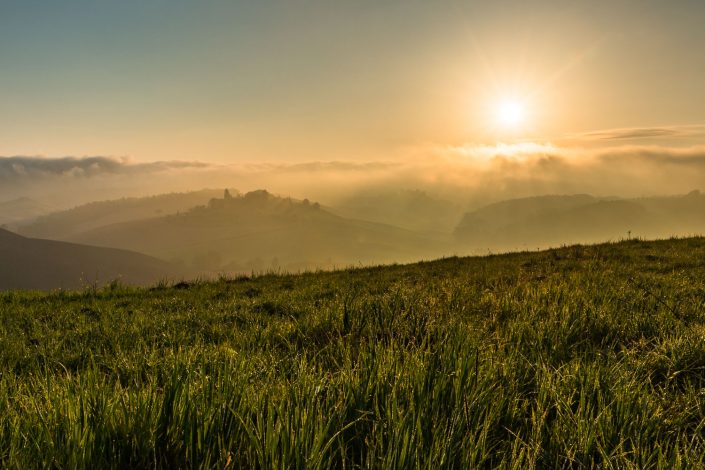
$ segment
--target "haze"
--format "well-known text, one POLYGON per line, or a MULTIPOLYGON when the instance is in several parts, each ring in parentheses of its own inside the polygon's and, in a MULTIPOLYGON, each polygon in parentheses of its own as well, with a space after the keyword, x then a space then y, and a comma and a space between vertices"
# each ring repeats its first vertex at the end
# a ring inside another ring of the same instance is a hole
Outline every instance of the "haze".
POLYGON ((28 236, 132 250, 187 267, 211 271, 279 265, 293 269, 410 260, 446 255, 613 240, 626 236, 661 237, 699 233, 704 226, 699 190, 705 186, 705 56, 701 50, 705 40, 705 3, 697 0, 591 2, 587 1, 279 2, 129 0, 125 1, 0 1, 0 225, 28 236), (291 237, 306 248, 323 233, 350 235, 349 245, 330 243, 318 257, 313 251, 295 260, 281 245, 291 237), (256 254, 233 250, 226 243, 214 253, 184 246, 213 246, 216 235, 234 240, 247 234, 257 238, 256 254), (174 192, 190 193, 79 208, 79 212, 64 211, 96 201, 161 195, 174 192), (145 229, 171 237, 169 243, 143 241, 145 229), (165 220, 178 213, 186 216, 182 235, 165 220), (236 202, 217 203, 228 187, 236 202), (291 228, 302 220, 309 220, 311 232, 291 228), (264 239, 254 227, 283 234, 264 239), (237 224, 218 232, 223 220, 240 220, 237 224), (321 213, 308 212, 314 202, 321 213))

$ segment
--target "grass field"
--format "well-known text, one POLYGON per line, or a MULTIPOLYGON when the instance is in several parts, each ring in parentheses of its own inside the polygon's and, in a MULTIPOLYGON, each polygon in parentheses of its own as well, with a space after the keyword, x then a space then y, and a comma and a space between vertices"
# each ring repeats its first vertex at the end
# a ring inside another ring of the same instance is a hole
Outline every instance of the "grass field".
POLYGON ((632 240, 613 244, 474 258, 452 258, 420 264, 294 275, 271 275, 135 289, 119 286, 82 292, 33 293, 7 292, 0 295, 0 467, 112 468, 146 467, 281 468, 705 468, 705 238, 651 242, 632 240))

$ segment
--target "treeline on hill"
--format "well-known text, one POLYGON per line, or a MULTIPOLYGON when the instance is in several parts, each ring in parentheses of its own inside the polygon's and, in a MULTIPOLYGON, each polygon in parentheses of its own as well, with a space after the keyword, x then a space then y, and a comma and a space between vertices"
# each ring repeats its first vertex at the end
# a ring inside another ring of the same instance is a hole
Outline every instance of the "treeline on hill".
POLYGON ((67 236, 67 240, 83 244, 132 250, 169 261, 178 266, 196 271, 249 273, 253 271, 280 270, 295 271, 309 269, 343 267, 351 265, 414 261, 423 258, 433 258, 449 252, 449 238, 418 233, 388 225, 341 217, 322 207, 316 202, 279 197, 260 189, 243 195, 230 195, 226 198, 212 198, 207 204, 199 205, 185 211, 157 217, 141 218, 97 227, 67 236))
POLYGON ((451 258, 428 263, 296 275, 226 278, 210 283, 161 284, 144 290, 121 287, 50 293, 7 292, 0 295, 0 461, 2 467, 106 468, 183 467, 241 468, 703 468, 705 452, 705 342, 705 239, 693 238, 653 242, 637 241, 476 258, 451 258))

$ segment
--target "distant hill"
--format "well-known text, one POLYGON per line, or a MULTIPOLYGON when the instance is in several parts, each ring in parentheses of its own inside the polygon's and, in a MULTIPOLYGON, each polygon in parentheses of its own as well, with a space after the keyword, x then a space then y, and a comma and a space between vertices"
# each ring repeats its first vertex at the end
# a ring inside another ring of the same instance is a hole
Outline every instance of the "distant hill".
POLYGON ((177 274, 176 269, 168 263, 148 256, 124 250, 86 246, 62 242, 27 238, 0 228, 0 289, 32 289, 77 288, 94 283, 102 284, 117 279, 127 284, 143 285, 155 282, 177 274))
POLYGON ((54 210, 51 206, 27 197, 23 197, 0 202, 0 226, 14 227, 16 224, 32 222, 37 217, 50 213, 54 210))
POLYGON ((314 203, 277 197, 262 190, 226 199, 213 199, 206 205, 180 214, 110 225, 72 235, 71 240, 82 243, 135 250, 202 270, 246 271, 282 268, 291 270, 375 263, 408 261, 447 254, 449 239, 435 238, 388 225, 345 218, 333 214, 314 203))
POLYGON ((156 217, 188 210, 196 206, 205 204, 212 198, 217 197, 223 194, 223 190, 202 190, 192 192, 164 194, 155 196, 126 198, 115 200, 94 202, 78 206, 71 209, 52 213, 39 218, 31 223, 19 227, 18 232, 27 236, 62 240, 69 239, 73 235, 107 225, 156 217))
POLYGON ((683 196, 657 197, 633 199, 600 199, 585 195, 559 196, 547 196, 503 201, 466 214, 454 232, 457 239, 463 246, 479 250, 500 250, 533 249, 572 243, 592 243, 629 237, 657 238, 705 233, 705 196, 695 191, 683 196))
POLYGON ((451 232, 462 216, 462 208, 454 203, 433 197, 421 190, 398 190, 396 191, 360 193, 350 197, 334 205, 332 211, 340 216, 389 224, 415 231, 424 231, 451 232))

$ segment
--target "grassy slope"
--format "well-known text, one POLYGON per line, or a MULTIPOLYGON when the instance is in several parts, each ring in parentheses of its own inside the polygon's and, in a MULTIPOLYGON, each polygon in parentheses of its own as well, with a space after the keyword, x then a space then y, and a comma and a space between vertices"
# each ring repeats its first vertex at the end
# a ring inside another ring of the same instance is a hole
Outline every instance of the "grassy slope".
POLYGON ((117 289, 79 293, 0 293, 0 466, 114 467, 189 466, 285 468, 352 467, 409 468, 546 467, 551 468, 605 466, 614 468, 703 467, 705 404, 705 238, 654 242, 637 242, 478 258, 449 259, 428 263, 292 276, 272 276, 141 290, 117 289))

